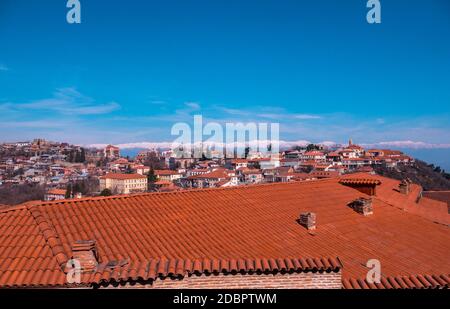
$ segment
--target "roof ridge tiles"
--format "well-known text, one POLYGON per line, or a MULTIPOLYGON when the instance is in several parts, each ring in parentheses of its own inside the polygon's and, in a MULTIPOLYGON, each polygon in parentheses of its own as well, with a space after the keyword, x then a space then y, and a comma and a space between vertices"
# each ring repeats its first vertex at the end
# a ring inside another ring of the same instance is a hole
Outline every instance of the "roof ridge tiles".
POLYGON ((374 283, 368 282, 367 278, 362 279, 348 278, 342 278, 342 285, 344 289, 364 289, 368 288, 379 289, 427 289, 431 288, 450 289, 450 279, 448 274, 416 274, 414 275, 405 275, 382 277, 379 283, 374 283))
MULTIPOLYGON (((87 197, 76 199, 67 199, 52 201, 37 201, 27 202, 16 206, 22 209, 28 206, 38 206, 61 205, 67 203, 73 203, 80 204, 84 202, 92 201, 113 200, 124 200, 142 196, 150 196, 173 195, 189 194, 202 192, 215 191, 235 191, 251 189, 257 187, 264 187, 268 186, 272 187, 302 185, 309 185, 326 182, 336 182, 336 179, 328 178, 312 180, 305 182, 291 182, 269 183, 263 183, 240 186, 228 187, 220 187, 198 188, 188 190, 161 192, 154 192, 136 193, 119 195, 87 197)), ((0 210, 0 213, 11 210, 12 209, 0 210)))
POLYGON ((337 258, 326 257, 316 258, 304 258, 309 261, 309 265, 305 266, 299 262, 303 258, 264 258, 214 259, 199 258, 193 259, 170 259, 163 257, 150 259, 146 262, 138 263, 128 263, 113 269, 101 266, 108 264, 107 262, 101 263, 93 273, 83 279, 82 284, 101 284, 113 281, 117 282, 135 280, 139 279, 144 281, 168 278, 180 278, 188 276, 208 274, 231 273, 229 274, 246 273, 251 274, 255 272, 266 273, 289 272, 306 272, 313 271, 338 272, 342 267, 341 263, 337 261, 337 258), (329 266, 325 266, 323 262, 319 263, 317 262, 326 260, 329 266), (117 276, 113 275, 116 271, 117 276))
POLYGON ((1 208, 0 209, 0 214, 2 213, 6 213, 12 211, 18 210, 22 210, 27 208, 27 205, 25 204, 21 204, 17 205, 1 205, 5 207, 1 208))
POLYGON ((46 243, 49 247, 53 255, 62 271, 64 266, 68 259, 64 251, 63 245, 57 234, 55 229, 51 223, 46 219, 41 211, 35 206, 28 206, 28 210, 35 221, 44 238, 46 243))

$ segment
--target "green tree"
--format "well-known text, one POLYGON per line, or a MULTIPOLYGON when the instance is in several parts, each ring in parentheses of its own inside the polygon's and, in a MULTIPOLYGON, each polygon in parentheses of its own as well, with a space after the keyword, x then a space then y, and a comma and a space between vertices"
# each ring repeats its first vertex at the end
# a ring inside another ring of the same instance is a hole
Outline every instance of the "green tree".
POLYGON ((157 180, 157 176, 156 176, 153 168, 151 168, 147 176, 147 179, 149 183, 154 182, 158 181, 157 180))
POLYGON ((147 176, 148 188, 148 190, 150 190, 152 189, 154 184, 157 180, 157 176, 155 175, 154 170, 155 169, 151 168, 147 176))
POLYGON ((72 188, 71 184, 68 184, 66 188, 65 198, 68 199, 72 197, 72 188))
POLYGON ((82 192, 81 187, 79 183, 75 183, 72 187, 72 194, 74 194, 82 192))
POLYGON ((100 196, 111 196, 112 194, 111 190, 107 188, 105 188, 105 189, 101 191, 100 196))
POLYGON ((307 151, 318 150, 319 148, 317 145, 313 144, 309 144, 306 149, 307 151))
POLYGON ((81 148, 80 159, 80 163, 84 163, 86 160, 86 156, 85 149, 83 148, 81 148))
POLYGON ((73 153, 71 150, 67 155, 67 161, 69 162, 73 162, 73 153))
POLYGON ((75 151, 75 155, 74 162, 76 163, 80 163, 81 161, 81 153, 79 151, 75 151))
POLYGON ((246 147, 245 150, 245 158, 246 160, 248 156, 250 151, 250 147, 246 147))

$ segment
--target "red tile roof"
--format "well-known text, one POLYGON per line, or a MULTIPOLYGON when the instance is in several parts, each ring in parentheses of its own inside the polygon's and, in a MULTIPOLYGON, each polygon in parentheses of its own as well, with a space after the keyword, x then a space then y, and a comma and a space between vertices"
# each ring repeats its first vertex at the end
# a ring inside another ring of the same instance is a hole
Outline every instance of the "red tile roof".
POLYGON ((0 211, 0 286, 28 286, 32 285, 41 286, 49 286, 64 285, 66 281, 66 277, 59 266, 59 262, 63 263, 66 259, 65 254, 57 251, 62 249, 58 245, 55 237, 48 232, 51 227, 43 220, 41 215, 35 213, 36 217, 26 206, 19 206, 0 211))
POLYGON ((225 185, 229 183, 231 180, 231 178, 226 178, 224 179, 223 179, 219 181, 216 183, 215 184, 216 187, 220 187, 225 185))
POLYGON ((311 177, 324 178, 335 178, 340 176, 340 173, 337 171, 312 171, 310 174, 311 177))
POLYGON ((323 152, 317 151, 308 151, 310 152, 306 152, 305 151, 304 156, 323 156, 324 154, 323 152))
POLYGON ((111 163, 114 164, 120 164, 118 165, 123 164, 128 164, 130 163, 127 159, 123 158, 119 158, 121 159, 118 159, 111 163))
POLYGON ((47 194, 56 195, 64 195, 66 194, 66 190, 62 189, 51 189, 53 190, 49 190, 47 193, 47 194))
POLYGON ((346 147, 346 151, 347 149, 352 150, 364 150, 364 148, 358 145, 352 144, 353 145, 349 145, 346 147))
POLYGON ((339 181, 339 183, 347 185, 348 184, 367 185, 380 185, 381 183, 382 182, 378 179, 357 178, 356 178, 346 178, 348 179, 343 179, 339 181))
POLYGON ((189 176, 188 179, 222 179, 229 178, 229 173, 233 173, 234 172, 224 169, 217 169, 213 171, 207 173, 189 176))
POLYGON ((234 159, 232 160, 231 161, 232 164, 244 163, 248 163, 250 161, 246 159, 234 159))
POLYGON ((398 189, 400 182, 399 180, 373 175, 366 173, 356 173, 343 176, 341 181, 362 181, 360 179, 377 181, 381 181, 381 184, 377 186, 377 192, 376 197, 384 202, 404 210, 412 214, 416 214, 438 223, 450 225, 450 216, 448 212, 448 207, 446 203, 425 198, 421 198, 422 188, 416 184, 411 184, 410 188, 410 193, 407 195, 401 194, 398 189))
MULTIPOLYGON (((374 214, 365 217, 347 207, 347 203, 365 195, 354 189, 340 184, 338 178, 317 181, 184 191, 169 193, 154 193, 34 203, 0 210, 0 286, 25 285, 53 285, 64 284, 65 275, 60 268, 72 255, 71 246, 74 241, 94 239, 97 243, 100 267, 95 276, 83 277, 83 283, 97 283, 101 280, 118 281, 141 276, 151 278, 159 260, 168 259, 171 271, 178 268, 178 261, 192 261, 197 264, 206 259, 217 261, 250 260, 290 259, 304 257, 325 259, 338 256, 343 266, 343 279, 364 278, 368 270, 364 265, 370 259, 377 259, 381 262, 383 278, 424 274, 450 274, 450 235, 448 226, 435 223, 427 218, 404 210, 402 204, 408 196, 383 196, 391 191, 393 195, 400 194, 394 190, 397 181, 389 188, 379 190, 373 200, 374 214), (317 213, 317 227, 313 234, 296 223, 300 213, 305 211, 317 213), (100 268, 115 263, 122 265, 123 269, 100 268)), ((382 183, 381 187, 390 185, 388 180, 378 176, 382 183)))
POLYGON ((109 179, 127 180, 132 179, 142 179, 147 178, 146 176, 138 174, 127 174, 113 173, 109 173, 104 176, 99 177, 99 178, 104 179, 108 178, 109 179))
POLYGON ((444 288, 448 289, 450 286, 450 274, 442 274, 440 275, 422 275, 400 276, 381 278, 380 283, 370 283, 365 279, 345 279, 342 281, 344 289, 419 289, 440 288, 444 288))
POLYGON ((155 175, 160 176, 166 176, 176 175, 180 174, 176 171, 170 170, 155 170, 154 173, 155 175))
POLYGON ((153 184, 158 185, 172 185, 174 184, 170 181, 157 181, 153 184))
POLYGON ((317 271, 336 272, 340 270, 342 266, 338 260, 334 258, 325 258, 319 259, 308 258, 264 259, 254 259, 250 258, 246 259, 195 259, 191 260, 171 259, 154 259, 141 263, 130 263, 126 260, 121 263, 125 265, 110 269, 105 263, 99 266, 94 274, 85 274, 81 281, 98 284, 109 283, 112 277, 117 282, 123 282, 143 280, 154 280, 157 278, 182 278, 190 275, 213 274, 225 273, 226 274, 249 273, 263 273, 296 272, 317 271))
POLYGON ((245 169, 247 170, 243 170, 242 173, 244 175, 256 175, 264 173, 259 169, 245 169))

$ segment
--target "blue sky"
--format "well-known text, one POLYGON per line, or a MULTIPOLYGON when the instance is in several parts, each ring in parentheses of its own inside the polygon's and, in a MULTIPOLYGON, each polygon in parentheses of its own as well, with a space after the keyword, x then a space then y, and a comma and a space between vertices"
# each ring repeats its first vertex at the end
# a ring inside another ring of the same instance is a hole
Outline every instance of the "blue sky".
POLYGON ((193 122, 193 114, 202 114, 206 121, 280 122, 282 139, 344 142, 350 137, 360 143, 412 141, 421 147, 450 147, 450 2, 446 0, 382 0, 382 24, 372 26, 366 22, 366 0, 325 0, 319 1, 279 0, 212 0, 118 1, 82 0, 82 25, 73 25, 66 23, 66 0, 33 1, 23 0, 0 0, 0 141, 24 140, 39 137, 82 144, 127 143, 150 141, 171 141, 170 129, 176 121, 193 122))

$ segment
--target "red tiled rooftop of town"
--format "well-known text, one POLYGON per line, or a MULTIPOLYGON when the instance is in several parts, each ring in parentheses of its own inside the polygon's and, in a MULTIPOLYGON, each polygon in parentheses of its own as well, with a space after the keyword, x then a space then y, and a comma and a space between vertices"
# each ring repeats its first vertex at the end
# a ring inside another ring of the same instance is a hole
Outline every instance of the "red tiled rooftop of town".
MULTIPOLYGON (((364 264, 370 259, 377 259, 381 262, 383 278, 403 276, 412 277, 428 274, 440 277, 450 274, 450 241, 449 226, 409 209, 413 206, 420 209, 422 202, 416 203, 419 186, 414 185, 410 194, 406 195, 396 191, 399 181, 365 174, 364 178, 378 179, 381 183, 373 200, 373 214, 369 216, 359 214, 349 207, 347 203, 366 195, 352 188, 339 184, 339 179, 250 186, 233 188, 207 189, 167 193, 155 193, 35 203, 0 210, 0 286, 31 286, 64 285, 65 275, 60 267, 72 256, 71 245, 78 240, 96 240, 100 265, 127 260, 124 271, 99 268, 93 277, 83 277, 83 283, 93 283, 99 280, 127 280, 140 271, 151 277, 156 263, 162 259, 181 261, 230 261, 249 260, 326 259, 337 256, 342 264, 343 283, 364 278, 368 270, 364 264), (298 224, 297 220, 301 212, 314 212, 317 216, 317 229, 312 232, 298 224)), ((357 174, 346 178, 357 178, 363 176, 357 174)))
POLYGON ((381 278, 380 283, 371 283, 366 280, 368 279, 345 279, 342 281, 344 289, 411 289, 450 288, 450 276, 446 274, 440 275, 423 275, 401 276, 390 276, 383 278, 381 278))
POLYGON ((160 176, 166 176, 176 175, 180 174, 176 171, 172 170, 155 170, 154 173, 155 175, 160 176))
POLYGON ((47 193, 47 194, 58 195, 64 195, 66 194, 66 190, 62 189, 51 189, 53 190, 49 190, 47 193))
POLYGON ((380 185, 381 183, 382 182, 378 179, 359 178, 345 178, 341 180, 340 179, 339 183, 344 184, 365 184, 380 185))
POLYGON ((196 175, 189 176, 188 179, 219 179, 228 178, 230 173, 235 173, 231 171, 223 168, 219 168, 217 169, 209 172, 196 175))
POLYGON ((141 179, 146 178, 146 176, 138 174, 130 174, 112 173, 108 173, 104 176, 99 177, 102 179, 115 179, 122 180, 137 179, 141 179))
POLYGON ((324 155, 324 153, 320 151, 307 151, 309 152, 305 152, 304 155, 307 156, 320 156, 324 155))
POLYGON ((393 179, 365 173, 355 173, 343 176, 341 182, 353 180, 355 182, 360 182, 363 178, 366 182, 371 180, 375 182, 380 181, 380 185, 377 188, 377 198, 389 204, 414 214, 420 215, 429 219, 430 220, 444 224, 450 225, 450 216, 448 212, 448 207, 446 203, 422 197, 422 187, 416 184, 411 184, 410 193, 407 195, 401 194, 398 189, 400 181, 393 179))

